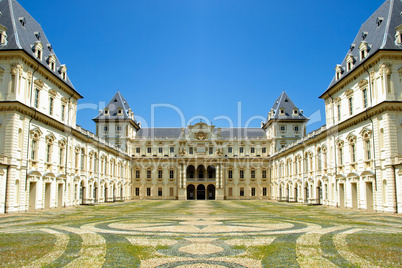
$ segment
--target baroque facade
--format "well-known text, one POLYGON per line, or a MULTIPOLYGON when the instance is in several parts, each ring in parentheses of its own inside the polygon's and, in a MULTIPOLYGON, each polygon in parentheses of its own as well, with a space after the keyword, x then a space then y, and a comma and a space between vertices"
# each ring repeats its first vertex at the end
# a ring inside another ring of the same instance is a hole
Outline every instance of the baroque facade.
POLYGON ((222 128, 200 122, 183 128, 142 128, 124 97, 118 91, 106 107, 93 119, 96 124, 96 135, 76 125, 77 101, 82 98, 67 76, 67 67, 60 63, 41 27, 15 0, 0 1, 0 213, 6 213, 136 199, 177 199, 181 200, 208 199, 273 199, 278 201, 308 203, 373 211, 402 213, 402 205, 402 2, 394 0, 386 1, 362 26, 342 63, 336 66, 334 80, 320 97, 325 101, 326 125, 311 133, 306 134, 306 124, 308 120, 285 92, 281 93, 260 128, 222 128))

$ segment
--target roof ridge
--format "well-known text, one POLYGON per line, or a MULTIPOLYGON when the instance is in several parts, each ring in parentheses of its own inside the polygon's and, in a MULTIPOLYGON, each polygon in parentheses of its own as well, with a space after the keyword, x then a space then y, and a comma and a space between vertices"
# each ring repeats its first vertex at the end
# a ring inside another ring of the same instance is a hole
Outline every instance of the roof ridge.
POLYGON ((8 0, 8 2, 10 13, 10 17, 14 32, 14 36, 16 43, 17 47, 20 49, 22 49, 22 47, 20 43, 19 38, 18 32, 15 21, 15 18, 12 0, 8 0))
POLYGON ((388 14, 387 23, 385 27, 385 29, 383 39, 382 46, 381 44, 380 49, 383 49, 385 47, 388 37, 389 29, 392 15, 394 3, 394 0, 390 0, 390 5, 388 14))

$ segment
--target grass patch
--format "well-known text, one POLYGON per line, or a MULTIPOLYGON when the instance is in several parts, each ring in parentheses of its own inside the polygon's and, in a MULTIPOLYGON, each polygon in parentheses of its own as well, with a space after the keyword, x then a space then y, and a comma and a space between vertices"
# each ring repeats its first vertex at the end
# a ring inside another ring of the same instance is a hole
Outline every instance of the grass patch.
POLYGON ((11 234, 0 234, 0 258, 2 267, 16 267, 23 266, 43 256, 52 250, 54 245, 56 241, 56 237, 52 235, 42 232, 36 232, 25 233, 11 234))
POLYGON ((402 235, 399 233, 392 234, 384 233, 374 233, 358 232, 360 233, 351 234, 346 237, 347 242, 350 250, 354 252, 354 253, 378 266, 391 267, 402 267, 402 235))

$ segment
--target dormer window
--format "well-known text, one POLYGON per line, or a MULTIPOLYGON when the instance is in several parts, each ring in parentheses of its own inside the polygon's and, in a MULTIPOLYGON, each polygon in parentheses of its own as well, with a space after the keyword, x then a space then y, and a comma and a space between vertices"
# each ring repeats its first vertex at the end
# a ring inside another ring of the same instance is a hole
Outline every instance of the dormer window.
POLYGON ((25 27, 26 21, 25 17, 19 17, 18 19, 22 26, 25 27))
POLYGON ((284 115, 285 113, 285 109, 284 108, 280 108, 280 115, 284 115))
POLYGON ((34 52, 37 59, 42 60, 43 45, 42 44, 40 41, 36 41, 38 42, 35 42, 34 48, 34 52))
POLYGON ((366 58, 368 54, 368 43, 366 41, 362 41, 359 47, 360 53, 360 60, 362 60, 366 58))
POLYGON ((365 40, 368 35, 368 32, 362 32, 362 39, 365 40))
POLYGON ((40 36, 40 32, 34 32, 34 34, 37 39, 38 40, 39 40, 41 35, 40 36))
POLYGON ((342 66, 338 64, 335 69, 336 73, 336 80, 339 80, 341 78, 342 72, 343 71, 342 66))
POLYGON ((377 27, 381 27, 380 26, 382 23, 384 19, 383 17, 378 17, 376 21, 377 27))
POLYGON ((2 25, 0 25, 0 45, 4 45, 7 44, 7 33, 6 35, 7 28, 2 25))
POLYGON ((48 59, 49 64, 49 68, 53 71, 57 70, 56 69, 56 58, 54 54, 51 54, 48 59))
POLYGON ((396 26, 395 43, 398 45, 402 45, 402 24, 400 25, 397 27, 396 26))
POLYGON ((354 64, 354 58, 352 54, 349 54, 346 59, 347 67, 347 71, 349 71, 353 68, 354 64))
POLYGON ((60 73, 63 80, 66 80, 67 78, 67 74, 66 76, 67 69, 66 65, 62 64, 64 65, 61 65, 60 69, 60 73))
POLYGON ((296 116, 298 115, 298 110, 299 109, 295 108, 293 110, 293 115, 296 116))
POLYGON ((118 110, 118 115, 123 115, 123 111, 120 107, 118 110))
POLYGON ((104 115, 107 116, 109 115, 109 110, 107 109, 104 110, 104 115))

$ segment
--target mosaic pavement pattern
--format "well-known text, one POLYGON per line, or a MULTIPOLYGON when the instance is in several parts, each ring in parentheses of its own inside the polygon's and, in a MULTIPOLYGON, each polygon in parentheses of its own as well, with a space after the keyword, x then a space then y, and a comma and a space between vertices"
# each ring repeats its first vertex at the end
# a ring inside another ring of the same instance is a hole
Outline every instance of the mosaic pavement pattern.
POLYGON ((173 267, 382 267, 402 267, 402 217, 395 215, 387 215, 346 210, 262 201, 134 201, 130 202, 91 206, 0 216, 0 266, 5 267, 156 267, 164 268, 173 267))

